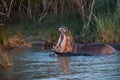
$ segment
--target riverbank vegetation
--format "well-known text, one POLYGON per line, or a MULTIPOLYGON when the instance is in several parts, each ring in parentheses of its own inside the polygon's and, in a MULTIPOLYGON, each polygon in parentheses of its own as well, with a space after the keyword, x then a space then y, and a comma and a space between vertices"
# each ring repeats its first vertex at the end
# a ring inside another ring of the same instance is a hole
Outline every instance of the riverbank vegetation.
POLYGON ((25 40, 27 39, 28 41, 32 39, 41 41, 40 40, 44 42, 44 44, 49 43, 52 45, 57 41, 59 33, 57 32, 57 28, 60 26, 67 26, 69 29, 71 36, 73 36, 73 40, 78 43, 94 42, 109 43, 120 42, 120 0, 1 0, 0 3, 0 23, 5 24, 4 29, 3 31, 0 25, 0 44, 5 45, 6 43, 6 39, 10 42, 9 40, 14 36, 16 36, 25 40))
MULTIPOLYGON (((88 42, 101 42, 106 43, 119 42, 120 35, 119 32, 120 31, 118 17, 119 19, 117 12, 119 12, 119 10, 117 6, 119 6, 119 1, 114 0, 108 1, 110 0, 106 0, 100 1, 102 0, 90 0, 92 1, 86 0, 60 0, 56 1, 52 0, 34 0, 36 1, 25 0, 15 1, 13 0, 11 9, 11 13, 7 21, 7 35, 10 37, 14 35, 15 34, 19 34, 26 38, 29 37, 36 37, 43 38, 49 41, 54 41, 57 39, 58 35, 58 34, 56 31, 56 29, 60 26, 64 26, 62 25, 69 27, 70 30, 74 37, 75 41, 83 43, 88 42)), ((10 4, 10 1, 6 2, 10 4)))
POLYGON ((9 56, 5 50, 0 47, 0 67, 8 67, 12 66, 12 63, 11 56, 9 56))

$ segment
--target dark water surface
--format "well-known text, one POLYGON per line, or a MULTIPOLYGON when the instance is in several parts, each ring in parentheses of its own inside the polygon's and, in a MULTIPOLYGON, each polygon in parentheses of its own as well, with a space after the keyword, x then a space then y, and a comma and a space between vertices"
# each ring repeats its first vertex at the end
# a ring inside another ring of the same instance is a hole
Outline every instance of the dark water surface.
POLYGON ((27 49, 21 48, 23 49, 15 49, 9 53, 13 55, 13 63, 14 63, 13 67, 6 69, 1 68, 0 71, 0 80, 120 80, 120 53, 111 55, 101 56, 79 56, 61 57, 51 57, 48 55, 52 53, 51 52, 41 51, 44 49, 40 48, 27 49))

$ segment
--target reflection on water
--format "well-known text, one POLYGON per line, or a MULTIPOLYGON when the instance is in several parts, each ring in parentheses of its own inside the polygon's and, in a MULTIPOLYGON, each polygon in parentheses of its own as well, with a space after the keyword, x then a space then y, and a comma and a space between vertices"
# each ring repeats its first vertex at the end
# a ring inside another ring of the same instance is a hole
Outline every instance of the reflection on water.
POLYGON ((0 68, 0 80, 120 80, 120 53, 106 56, 79 56, 61 57, 56 57, 54 58, 49 56, 50 53, 45 51, 41 52, 41 49, 40 52, 38 48, 36 51, 33 47, 33 49, 27 49, 23 48, 25 49, 16 49, 12 51, 11 50, 11 54, 13 54, 13 58, 14 66, 10 68, 6 69, 0 68))

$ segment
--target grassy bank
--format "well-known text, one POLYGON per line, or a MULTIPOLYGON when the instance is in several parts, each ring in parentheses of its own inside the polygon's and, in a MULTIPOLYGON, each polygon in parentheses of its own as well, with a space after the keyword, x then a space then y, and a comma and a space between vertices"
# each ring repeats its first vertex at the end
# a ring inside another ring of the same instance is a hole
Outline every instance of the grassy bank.
POLYGON ((12 66, 12 62, 10 56, 6 53, 5 49, 4 51, 0 46, 0 67, 7 67, 12 66))
POLYGON ((77 14, 69 14, 67 15, 62 16, 50 15, 45 17, 47 18, 43 19, 40 23, 38 23, 38 19, 32 20, 26 18, 22 20, 18 20, 14 25, 9 24, 7 30, 9 37, 13 36, 13 35, 17 34, 22 37, 24 38, 33 37, 42 38, 46 40, 55 41, 58 39, 59 33, 58 34, 57 29, 59 26, 63 26, 63 25, 68 27, 74 39, 78 39, 74 41, 76 41, 81 43, 92 42, 99 42, 106 43, 119 42, 120 40, 120 29, 118 23, 117 24, 115 16, 111 15, 107 16, 95 16, 95 14, 92 18, 92 22, 91 20, 90 26, 87 33, 89 34, 86 37, 82 38, 81 39, 83 25, 80 16, 77 14), (77 36, 78 38, 75 37, 77 36))

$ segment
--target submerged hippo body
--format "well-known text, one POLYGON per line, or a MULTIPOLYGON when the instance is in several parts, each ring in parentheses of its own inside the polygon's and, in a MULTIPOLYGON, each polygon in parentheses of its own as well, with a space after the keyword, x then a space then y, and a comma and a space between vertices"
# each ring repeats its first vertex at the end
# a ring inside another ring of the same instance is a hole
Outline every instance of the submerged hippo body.
MULTIPOLYGON (((67 54, 72 53, 70 54, 75 53, 77 52, 77 55, 79 51, 80 52, 82 52, 89 53, 94 55, 95 53, 95 55, 98 54, 111 54, 116 52, 116 50, 112 47, 109 45, 101 43, 93 43, 79 44, 74 43, 71 39, 70 41, 70 38, 68 34, 68 28, 64 27, 59 27, 61 28, 58 28, 59 33, 60 31, 60 36, 57 43, 55 47, 53 47, 54 52, 59 53, 67 54)), ((82 53, 79 53, 80 54, 82 53)))
POLYGON ((116 50, 112 47, 106 44, 98 43, 88 43, 86 44, 76 44, 76 46, 74 48, 74 52, 92 52, 94 54, 111 54, 116 52, 116 50))

